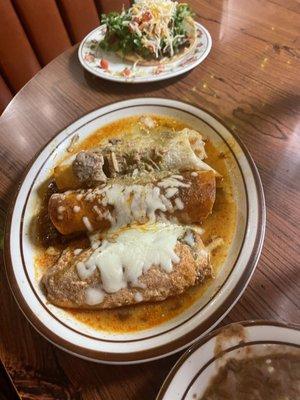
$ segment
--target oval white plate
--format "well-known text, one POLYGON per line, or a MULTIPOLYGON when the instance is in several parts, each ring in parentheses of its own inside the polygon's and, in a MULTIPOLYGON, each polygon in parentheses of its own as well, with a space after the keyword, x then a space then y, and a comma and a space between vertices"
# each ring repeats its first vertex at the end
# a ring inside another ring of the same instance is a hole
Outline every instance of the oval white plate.
POLYGON ((91 49, 91 45, 98 43, 105 36, 106 26, 102 25, 91 32, 84 38, 79 48, 78 53, 79 60, 83 67, 91 73, 97 76, 108 80, 129 83, 134 83, 158 81, 163 80, 180 75, 192 69, 202 62, 208 55, 211 49, 212 43, 211 37, 209 33, 200 23, 196 23, 197 31, 197 42, 193 52, 188 53, 177 61, 164 64, 163 67, 159 66, 137 66, 133 70, 133 63, 125 61, 119 56, 111 52, 105 52, 101 49, 97 50, 91 49), (102 58, 108 60, 109 64, 109 69, 105 70, 99 65, 102 58), (125 68, 129 68, 132 72, 132 76, 128 77, 123 76, 122 72, 125 68))
POLYGON ((141 98, 115 103, 96 110, 84 116, 59 133, 55 138, 48 143, 32 163, 17 193, 7 221, 5 247, 5 256, 7 275, 14 295, 20 307, 28 319, 41 334, 58 346, 76 355, 90 360, 113 363, 127 363, 140 362, 166 356, 187 346, 211 329, 226 315, 241 295, 251 277, 259 257, 263 241, 265 224, 265 208, 262 188, 258 173, 250 156, 238 139, 234 137, 224 125, 211 115, 191 105, 173 100, 154 98, 141 98), (150 113, 164 115, 180 119, 209 138, 220 150, 232 154, 227 160, 235 190, 235 199, 237 207, 237 228, 228 255, 220 272, 211 284, 203 296, 184 312, 173 319, 148 330, 128 333, 112 333, 96 330, 80 322, 63 310, 48 303, 35 275, 34 268, 35 249, 29 238, 29 228, 31 219, 36 207, 38 187, 47 177, 59 156, 65 152, 72 138, 77 133, 82 140, 98 128, 113 121, 130 116, 150 113))
POLYGON ((225 329, 230 328, 233 324, 224 327, 213 332, 196 343, 179 359, 167 377, 156 399, 157 400, 197 400, 204 394, 212 377, 216 375, 219 368, 224 365, 229 358, 241 359, 247 357, 263 356, 273 353, 296 353, 300 356, 300 335, 299 328, 284 325, 276 322, 258 321, 240 322, 244 327, 244 335, 242 343, 240 335, 232 336, 226 340, 223 338, 220 343, 220 338, 225 329), (216 344, 217 348, 222 342, 222 353, 215 354, 216 344))

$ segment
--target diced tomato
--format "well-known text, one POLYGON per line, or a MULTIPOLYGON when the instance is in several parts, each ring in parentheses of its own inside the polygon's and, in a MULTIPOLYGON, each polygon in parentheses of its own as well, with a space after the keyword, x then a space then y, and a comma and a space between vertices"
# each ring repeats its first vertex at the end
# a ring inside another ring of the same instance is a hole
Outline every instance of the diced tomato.
POLYGON ((147 22, 151 20, 152 19, 152 15, 151 12, 147 11, 142 15, 142 22, 147 22))
POLYGON ((162 66, 161 64, 157 66, 155 70, 155 74, 158 75, 162 72, 163 72, 165 68, 163 64, 162 66))
POLYGON ((139 17, 134 17, 132 21, 138 23, 139 25, 140 21, 141 21, 139 17))
POLYGON ((93 54, 87 53, 84 57, 85 61, 89 62, 93 62, 95 58, 93 54))
POLYGON ((105 70, 108 70, 109 68, 109 64, 108 60, 107 60, 103 58, 100 60, 100 67, 105 70))
POLYGON ((129 77, 131 74, 131 69, 127 67, 122 71, 123 76, 125 77, 129 77))

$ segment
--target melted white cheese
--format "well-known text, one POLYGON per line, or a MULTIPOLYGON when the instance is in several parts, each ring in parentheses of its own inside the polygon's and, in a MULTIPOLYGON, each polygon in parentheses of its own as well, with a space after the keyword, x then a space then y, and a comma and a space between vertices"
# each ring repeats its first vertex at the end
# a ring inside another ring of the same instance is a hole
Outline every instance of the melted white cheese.
POLYGON ((134 298, 136 302, 140 302, 143 301, 143 295, 139 292, 137 292, 134 294, 134 298))
POLYGON ((183 239, 183 241, 189 245, 191 247, 193 247, 195 244, 195 238, 193 232, 190 230, 189 229, 186 233, 186 234, 183 239))
POLYGON ((85 303, 92 306, 93 305, 100 304, 103 300, 105 296, 105 294, 103 290, 99 287, 98 286, 96 287, 88 287, 85 292, 85 303))
POLYGON ((101 211, 97 205, 95 205, 94 204, 93 209, 96 213, 98 216, 99 217, 100 217, 101 219, 102 215, 101 211))
POLYGON ((82 251, 82 249, 80 248, 78 248, 74 250, 74 254, 75 256, 79 255, 82 251))
POLYGON ((107 199, 107 204, 114 206, 113 225, 117 228, 129 224, 134 221, 146 221, 147 219, 151 222, 155 222, 155 213, 157 210, 166 211, 166 208, 160 197, 160 192, 159 188, 154 187, 151 185, 141 186, 143 185, 134 185, 126 187, 124 185, 116 184, 109 187, 105 190, 106 201, 107 199))
POLYGON ((190 183, 185 183, 181 181, 183 179, 179 179, 177 175, 175 175, 165 178, 159 182, 158 183, 157 185, 160 187, 165 188, 179 188, 181 187, 186 188, 190 187, 190 183))
POLYGON ((184 208, 184 204, 180 198, 176 198, 175 200, 175 204, 178 210, 183 210, 184 208))
POLYGON ((96 269, 96 266, 93 266, 89 268, 87 266, 84 262, 80 261, 81 262, 78 262, 76 266, 78 275, 79 275, 80 279, 84 280, 89 278, 92 276, 96 269))
MULTIPOLYGON (((123 184, 115 183, 97 191, 97 194, 102 194, 101 204, 105 206, 109 205, 113 206, 113 212, 106 211, 106 213, 102 213, 103 217, 110 220, 112 227, 116 229, 120 227, 128 225, 134 222, 144 223, 147 222, 153 223, 157 221, 157 216, 162 212, 174 213, 174 206, 168 198, 176 195, 181 187, 186 188, 190 187, 190 183, 184 183, 182 175, 175 175, 163 179, 155 185, 152 183, 145 185, 136 184, 127 186, 123 184), (166 192, 166 196, 161 192, 166 192)), ((176 200, 177 209, 183 209, 184 205, 180 199, 176 200)), ((89 228, 89 224, 85 220, 85 225, 89 228)), ((94 205, 94 210, 99 215, 98 211, 94 205)))
POLYGON ((82 220, 86 228, 89 232, 92 232, 93 231, 93 227, 91 223, 88 218, 89 217, 84 216, 83 218, 82 216, 82 220))
POLYGON ((101 245, 95 250, 86 261, 77 263, 77 270, 78 274, 81 279, 87 279, 94 273, 97 267, 100 273, 103 289, 108 293, 113 293, 129 286, 140 286, 139 278, 152 266, 160 266, 165 272, 170 273, 173 268, 173 263, 177 263, 181 260, 175 252, 175 247, 178 239, 186 229, 182 226, 160 223, 153 225, 148 225, 125 230, 117 236, 112 236, 114 241, 104 240, 101 245))
POLYGON ((91 248, 94 250, 97 249, 100 245, 100 241, 95 241, 91 244, 91 248))
POLYGON ((170 198, 174 196, 174 195, 178 193, 178 188, 168 188, 166 191, 165 196, 166 198, 170 198))

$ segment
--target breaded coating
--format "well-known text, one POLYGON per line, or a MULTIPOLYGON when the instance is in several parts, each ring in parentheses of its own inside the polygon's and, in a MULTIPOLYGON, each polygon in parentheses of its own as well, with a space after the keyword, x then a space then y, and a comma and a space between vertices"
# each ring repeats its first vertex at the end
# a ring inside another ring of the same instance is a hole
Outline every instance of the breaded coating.
POLYGON ((129 287, 124 288, 114 293, 105 293, 103 301, 95 305, 89 305, 86 301, 86 292, 87 288, 101 285, 101 275, 97 268, 92 276, 87 279, 81 280, 77 272, 76 266, 78 262, 87 260, 93 251, 91 248, 82 251, 79 255, 74 255, 74 250, 68 249, 65 250, 58 261, 44 276, 42 280, 46 293, 48 301, 56 305, 61 307, 81 309, 104 309, 120 307, 134 304, 142 302, 151 302, 162 301, 169 297, 181 294, 188 288, 204 281, 206 277, 211 276, 212 272, 209 260, 209 254, 205 249, 199 234, 195 232, 193 234, 193 243, 188 244, 183 241, 178 240, 175 248, 175 252, 179 257, 180 261, 173 264, 172 271, 168 273, 158 266, 153 266, 146 271, 139 279, 139 286, 129 287))

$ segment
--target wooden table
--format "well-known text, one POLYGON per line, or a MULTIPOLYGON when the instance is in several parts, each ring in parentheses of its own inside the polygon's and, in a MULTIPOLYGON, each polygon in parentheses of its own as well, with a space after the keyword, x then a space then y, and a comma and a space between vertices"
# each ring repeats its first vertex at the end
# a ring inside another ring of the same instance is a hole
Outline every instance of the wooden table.
MULTIPOLYGON (((142 85, 120 85, 98 79, 83 71, 77 59, 77 47, 72 48, 53 61, 30 81, 12 101, 1 118, 0 177, 0 211, 4 216, 11 197, 28 163, 45 143, 63 128, 87 112, 114 101, 141 96, 167 97, 189 102, 206 109, 217 115, 240 136, 250 151, 259 169, 264 186, 267 206, 267 232, 263 251, 256 271, 245 293, 223 323, 249 319, 273 319, 300 324, 300 275, 299 271, 300 203, 300 134, 299 25, 300 3, 296 0, 216 0, 190 1, 197 14, 197 18, 211 31, 213 42, 212 52, 205 62, 190 73, 168 81, 142 85)), ((11 294, 1 265, 0 355, 23 399, 102 399, 154 399, 163 380, 180 354, 158 361, 136 366, 108 366, 98 365, 77 359, 54 347, 36 333, 20 312, 11 294)))

